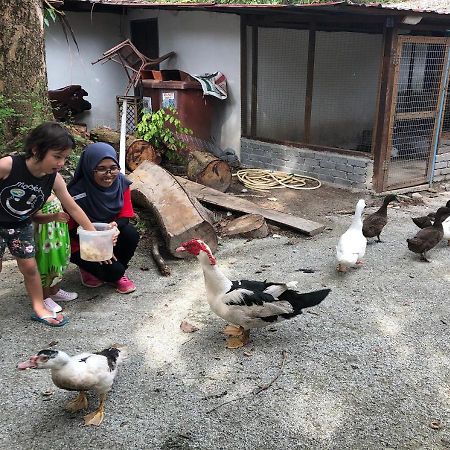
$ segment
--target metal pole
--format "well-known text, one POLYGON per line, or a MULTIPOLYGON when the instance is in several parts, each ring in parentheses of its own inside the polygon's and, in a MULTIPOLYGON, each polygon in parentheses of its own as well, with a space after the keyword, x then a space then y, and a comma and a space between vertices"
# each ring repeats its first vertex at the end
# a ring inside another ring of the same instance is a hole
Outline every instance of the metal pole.
POLYGON ((439 114, 437 119, 438 123, 435 129, 436 129, 434 149, 433 148, 434 154, 432 164, 432 168, 430 174, 429 184, 431 187, 433 180, 434 174, 438 148, 439 142, 439 135, 441 130, 442 124, 442 118, 445 107, 445 96, 446 98, 445 91, 447 86, 450 67, 450 51, 447 51, 447 60, 445 70, 444 78, 442 86, 442 93, 440 101, 439 114))

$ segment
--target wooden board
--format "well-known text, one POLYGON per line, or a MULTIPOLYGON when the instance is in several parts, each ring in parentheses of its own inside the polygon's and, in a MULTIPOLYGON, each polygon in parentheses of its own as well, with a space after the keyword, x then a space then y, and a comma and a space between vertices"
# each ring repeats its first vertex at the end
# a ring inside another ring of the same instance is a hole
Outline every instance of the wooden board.
POLYGON ((206 242, 214 253, 217 246, 217 235, 212 225, 201 209, 196 207, 197 199, 191 199, 184 189, 171 174, 161 167, 148 161, 144 161, 128 177, 132 183, 130 187, 132 200, 136 205, 149 208, 155 216, 160 226, 168 250, 174 257, 181 258, 188 257, 187 252, 178 253, 174 250, 184 242, 193 238, 199 238, 206 242))
POLYGON ((180 177, 175 177, 181 185, 185 188, 200 201, 222 207, 232 211, 237 211, 249 214, 260 214, 270 222, 286 226, 294 229, 304 234, 311 236, 315 235, 323 231, 325 226, 319 223, 288 214, 260 207, 247 200, 235 197, 204 186, 180 177))

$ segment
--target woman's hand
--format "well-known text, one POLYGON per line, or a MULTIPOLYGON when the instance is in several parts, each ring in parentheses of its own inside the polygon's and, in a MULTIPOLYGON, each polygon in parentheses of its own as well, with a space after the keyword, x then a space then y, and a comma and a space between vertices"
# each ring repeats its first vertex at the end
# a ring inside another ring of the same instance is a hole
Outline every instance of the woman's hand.
POLYGON ((100 261, 99 264, 104 265, 102 264, 107 265, 113 264, 113 262, 117 261, 117 258, 113 255, 111 259, 104 261, 100 261))
POLYGON ((115 246, 117 242, 118 236, 120 233, 119 229, 118 231, 118 226, 116 222, 114 221, 109 223, 110 229, 111 229, 115 228, 117 232, 113 235, 113 246, 115 246))

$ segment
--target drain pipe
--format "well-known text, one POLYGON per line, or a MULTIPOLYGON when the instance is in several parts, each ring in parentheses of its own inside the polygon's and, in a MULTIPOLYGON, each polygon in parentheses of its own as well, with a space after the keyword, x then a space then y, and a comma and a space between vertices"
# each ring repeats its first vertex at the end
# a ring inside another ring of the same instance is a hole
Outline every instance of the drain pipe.
MULTIPOLYGON (((445 106, 445 100, 446 96, 444 92, 440 99, 440 103, 438 119, 438 125, 436 128, 434 143, 432 167, 429 179, 429 186, 431 187, 433 180, 434 172, 436 163, 437 155, 439 140, 439 136, 442 124, 442 118, 445 106)), ((450 48, 447 55, 446 67, 443 81, 444 91, 447 87, 448 79, 450 68, 450 48)))

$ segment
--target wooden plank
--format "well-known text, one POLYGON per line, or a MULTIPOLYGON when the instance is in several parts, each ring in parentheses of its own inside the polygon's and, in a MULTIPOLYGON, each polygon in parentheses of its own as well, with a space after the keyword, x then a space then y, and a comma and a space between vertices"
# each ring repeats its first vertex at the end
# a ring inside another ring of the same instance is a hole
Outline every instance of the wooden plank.
POLYGON ((196 197, 199 201, 225 208, 232 211, 237 211, 249 214, 259 214, 269 221, 289 227, 309 236, 313 236, 323 231, 325 226, 319 223, 288 214, 263 208, 247 200, 235 197, 229 194, 223 193, 180 177, 175 177, 180 184, 191 194, 196 197))

